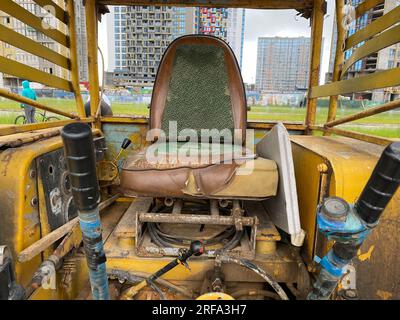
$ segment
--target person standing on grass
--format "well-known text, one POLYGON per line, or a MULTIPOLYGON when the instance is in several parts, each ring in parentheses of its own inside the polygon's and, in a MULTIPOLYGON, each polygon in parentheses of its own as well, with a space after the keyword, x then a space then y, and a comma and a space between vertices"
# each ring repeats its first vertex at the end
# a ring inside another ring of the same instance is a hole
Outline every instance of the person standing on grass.
MULTIPOLYGON (((35 91, 31 88, 30 87, 30 82, 26 80, 25 79, 22 83, 23 88, 22 92, 22 96, 29 99, 33 100, 37 100, 37 97, 35 91)), ((21 104, 21 107, 24 108, 26 120, 27 123, 34 123, 35 121, 35 108, 32 106, 25 104, 21 104)))

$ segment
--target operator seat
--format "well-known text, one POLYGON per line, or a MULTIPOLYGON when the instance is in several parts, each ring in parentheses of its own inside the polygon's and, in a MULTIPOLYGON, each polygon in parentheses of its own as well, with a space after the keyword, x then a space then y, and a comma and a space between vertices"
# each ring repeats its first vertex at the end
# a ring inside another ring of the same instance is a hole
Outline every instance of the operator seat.
POLYGON ((127 196, 227 198, 231 199, 266 198, 276 195, 278 180, 277 167, 275 161, 257 157, 252 151, 245 153, 247 110, 245 92, 240 70, 233 52, 223 40, 212 36, 200 35, 187 35, 174 40, 168 47, 161 60, 154 85, 150 109, 150 130, 148 134, 152 144, 139 152, 130 154, 122 167, 120 177, 120 190, 127 196), (228 133, 228 138, 218 138, 216 143, 211 144, 209 137, 203 129, 214 129, 228 133), (184 161, 175 155, 190 155, 190 161, 184 161), (153 155, 158 161, 150 160, 149 155, 153 155))

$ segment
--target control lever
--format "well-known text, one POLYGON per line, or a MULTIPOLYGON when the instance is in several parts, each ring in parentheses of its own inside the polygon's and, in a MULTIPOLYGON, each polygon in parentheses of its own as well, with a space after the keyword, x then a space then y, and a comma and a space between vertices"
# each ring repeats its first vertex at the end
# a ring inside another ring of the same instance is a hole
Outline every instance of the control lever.
POLYGON ((70 179, 73 198, 75 204, 78 210, 79 221, 87 264, 89 271, 89 275, 93 298, 95 300, 109 300, 109 296, 108 278, 106 270, 106 258, 103 246, 101 220, 100 221, 99 210, 100 190, 97 178, 95 157, 92 130, 87 124, 79 122, 75 122, 66 125, 62 128, 61 132, 68 172, 70 179))
POLYGON ((122 142, 120 151, 119 152, 115 158, 114 157, 113 163, 116 164, 120 157, 122 153, 122 152, 128 148, 132 141, 129 139, 128 138, 124 138, 123 142, 122 142))
POLYGON ((189 249, 180 249, 179 256, 153 274, 148 278, 142 281, 136 285, 127 290, 127 291, 124 295, 124 299, 128 300, 132 300, 135 295, 148 284, 150 284, 157 280, 160 277, 177 266, 179 264, 181 264, 190 270, 187 260, 192 256, 201 256, 204 252, 204 244, 200 241, 196 240, 191 242, 189 249))
POLYGON ((356 203, 353 205, 338 197, 327 197, 317 211, 317 217, 318 229, 327 239, 336 241, 332 247, 322 259, 315 257, 316 262, 320 263, 322 268, 307 299, 316 300, 324 300, 328 299, 337 286, 339 281, 344 274, 346 268, 357 254, 358 250, 372 229, 378 225, 379 219, 387 205, 397 190, 400 184, 400 142, 393 142, 385 148, 370 178, 356 203))

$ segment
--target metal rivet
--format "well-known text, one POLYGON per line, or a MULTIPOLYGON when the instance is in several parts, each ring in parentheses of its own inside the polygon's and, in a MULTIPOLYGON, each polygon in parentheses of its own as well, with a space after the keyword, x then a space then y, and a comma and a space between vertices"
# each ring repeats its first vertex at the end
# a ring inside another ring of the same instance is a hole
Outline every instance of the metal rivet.
POLYGON ((34 178, 36 177, 36 171, 32 169, 32 170, 29 171, 29 177, 33 179, 34 178))
POLYGON ((31 206, 33 207, 37 207, 38 203, 38 198, 37 197, 33 197, 31 200, 31 206))

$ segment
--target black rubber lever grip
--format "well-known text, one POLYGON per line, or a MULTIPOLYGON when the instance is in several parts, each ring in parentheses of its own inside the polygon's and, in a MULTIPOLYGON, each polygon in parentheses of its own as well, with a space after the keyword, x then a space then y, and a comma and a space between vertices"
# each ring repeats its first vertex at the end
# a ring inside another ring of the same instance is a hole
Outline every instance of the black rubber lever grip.
POLYGON ((384 210, 396 191, 400 184, 400 142, 393 142, 385 148, 370 178, 355 205, 356 210, 362 219, 369 224, 373 224, 377 222, 384 210))
POLYGON ((99 186, 96 174, 96 170, 94 148, 92 131, 88 124, 76 122, 64 126, 61 131, 61 136, 63 141, 66 161, 71 185, 72 192, 75 204, 79 211, 89 211, 95 209, 99 201, 99 186))
POLYGON ((124 139, 121 145, 121 148, 125 150, 125 148, 126 150, 131 143, 131 140, 127 138, 124 138, 124 139))

